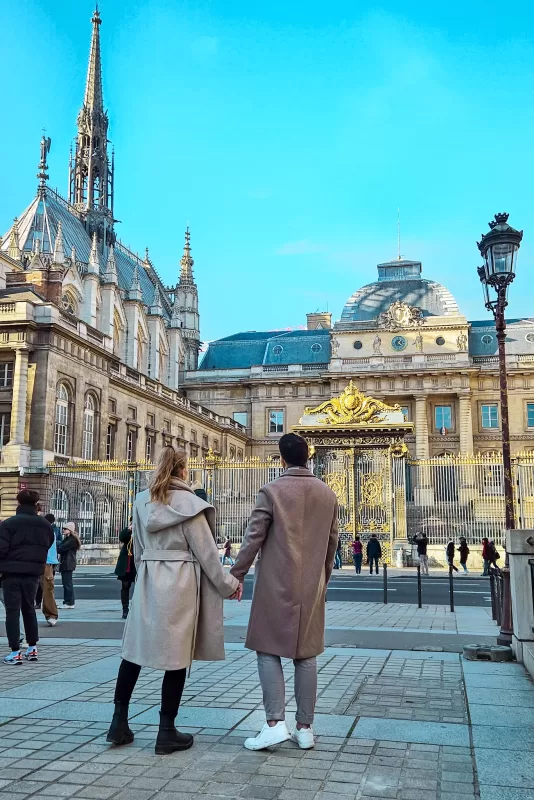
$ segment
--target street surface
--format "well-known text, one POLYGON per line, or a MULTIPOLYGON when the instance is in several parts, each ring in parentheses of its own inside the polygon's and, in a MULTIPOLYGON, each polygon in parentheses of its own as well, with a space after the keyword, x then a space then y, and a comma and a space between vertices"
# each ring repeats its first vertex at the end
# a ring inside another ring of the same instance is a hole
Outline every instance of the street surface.
MULTIPOLYGON (((383 602, 383 574, 372 576, 366 571, 357 577, 350 568, 345 568, 342 573, 334 571, 328 590, 327 601, 346 602, 383 602)), ((77 598, 91 600, 120 599, 120 584, 114 575, 112 567, 84 567, 74 573, 74 585, 77 598)), ((491 605, 489 579, 480 577, 479 572, 463 576, 459 574, 454 580, 454 600, 456 606, 487 607, 491 605)), ((413 573, 404 575, 388 575, 388 599, 390 603, 417 604, 417 578, 413 573)), ((422 600, 424 604, 449 605, 449 581, 447 575, 443 575, 422 579, 422 600)), ((253 575, 248 575, 245 581, 244 599, 252 599, 253 575)), ((62 599, 61 579, 56 575, 56 596, 62 599)))

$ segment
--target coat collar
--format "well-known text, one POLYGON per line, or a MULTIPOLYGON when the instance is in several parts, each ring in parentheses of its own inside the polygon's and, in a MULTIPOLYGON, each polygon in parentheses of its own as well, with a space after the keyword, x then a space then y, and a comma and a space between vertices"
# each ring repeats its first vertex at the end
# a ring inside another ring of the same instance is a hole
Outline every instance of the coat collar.
POLYGON ((34 505, 27 504, 25 505, 19 505, 16 509, 16 514, 20 514, 37 515, 37 511, 34 505))
POLYGON ((194 492, 190 486, 184 481, 176 477, 172 477, 169 484, 169 488, 172 490, 182 490, 194 494, 194 492))
POLYGON ((304 477, 314 477, 313 473, 306 467, 288 467, 281 476, 304 477))

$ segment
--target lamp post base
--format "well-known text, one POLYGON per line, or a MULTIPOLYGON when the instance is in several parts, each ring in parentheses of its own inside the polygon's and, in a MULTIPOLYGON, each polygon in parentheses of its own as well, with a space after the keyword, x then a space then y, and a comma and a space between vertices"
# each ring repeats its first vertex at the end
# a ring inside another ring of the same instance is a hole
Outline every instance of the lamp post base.
POLYGON ((503 586, 502 587, 503 599, 501 629, 496 641, 500 645, 511 645, 513 633, 512 608, 510 577, 510 571, 508 566, 505 566, 502 571, 503 586))

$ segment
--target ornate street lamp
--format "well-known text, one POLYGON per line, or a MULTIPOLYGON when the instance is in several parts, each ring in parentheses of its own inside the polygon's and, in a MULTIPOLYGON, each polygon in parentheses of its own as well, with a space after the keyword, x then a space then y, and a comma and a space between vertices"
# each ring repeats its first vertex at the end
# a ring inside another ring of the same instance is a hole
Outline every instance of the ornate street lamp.
MULTIPOLYGON (((478 268, 478 274, 483 286, 486 308, 492 311, 495 321, 498 345, 500 384, 504 491, 505 507, 505 524, 508 531, 516 528, 511 464, 507 378, 505 345, 506 337, 505 310, 508 304, 507 296, 508 288, 514 279, 517 254, 524 233, 508 226, 508 213, 495 214, 495 220, 489 223, 490 231, 482 235, 478 247, 485 261, 484 265, 478 268)), ((503 581, 503 607, 501 629, 498 639, 499 644, 511 644, 513 631, 508 553, 506 553, 505 567, 502 573, 503 581)))

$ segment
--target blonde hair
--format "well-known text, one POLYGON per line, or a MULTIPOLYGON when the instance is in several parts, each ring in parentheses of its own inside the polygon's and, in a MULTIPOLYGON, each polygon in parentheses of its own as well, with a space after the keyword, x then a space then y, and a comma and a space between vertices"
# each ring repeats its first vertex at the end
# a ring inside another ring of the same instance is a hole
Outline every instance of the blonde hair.
POLYGON ((172 477, 178 477, 178 472, 186 468, 188 459, 187 453, 182 449, 177 449, 170 445, 166 445, 162 451, 156 468, 150 480, 149 486, 151 502, 156 502, 167 503, 168 497, 169 485, 172 477))

